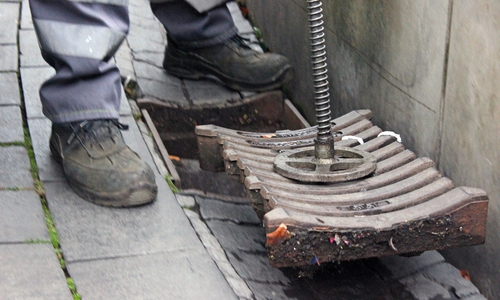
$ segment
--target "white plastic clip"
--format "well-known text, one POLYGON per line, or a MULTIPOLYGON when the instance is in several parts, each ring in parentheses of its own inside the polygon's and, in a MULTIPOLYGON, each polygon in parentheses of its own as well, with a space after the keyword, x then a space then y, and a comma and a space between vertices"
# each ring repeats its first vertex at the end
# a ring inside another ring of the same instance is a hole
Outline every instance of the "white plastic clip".
POLYGON ((383 136, 391 136, 396 137, 397 141, 401 143, 402 141, 400 134, 396 134, 395 132, 391 131, 384 131, 380 133, 379 133, 378 137, 383 136))
POLYGON ((347 135, 349 136, 344 136, 343 135, 342 140, 347 140, 352 139, 357 140, 360 145, 364 144, 364 143, 363 139, 359 137, 353 136, 347 135))

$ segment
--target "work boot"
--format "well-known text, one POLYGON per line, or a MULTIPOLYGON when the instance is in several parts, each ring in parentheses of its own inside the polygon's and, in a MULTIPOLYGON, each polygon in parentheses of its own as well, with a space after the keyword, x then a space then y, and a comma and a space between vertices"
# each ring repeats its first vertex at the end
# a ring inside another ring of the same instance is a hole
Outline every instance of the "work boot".
POLYGON ((154 201, 157 193, 157 187, 152 169, 134 152, 125 143, 120 130, 128 129, 128 126, 120 123, 116 120, 92 120, 76 123, 53 124, 50 142, 50 149, 55 160, 62 164, 65 175, 74 191, 81 197, 86 200, 103 206, 126 207, 141 205, 154 201))
POLYGON ((168 39, 163 65, 166 71, 171 74, 178 77, 190 79, 211 78, 221 82, 230 88, 235 90, 254 91, 256 92, 273 90, 279 87, 284 83, 293 77, 293 71, 287 59, 281 55, 269 53, 261 53, 252 49, 245 43, 241 37, 236 36, 223 44, 204 48, 181 49, 170 39, 168 39))

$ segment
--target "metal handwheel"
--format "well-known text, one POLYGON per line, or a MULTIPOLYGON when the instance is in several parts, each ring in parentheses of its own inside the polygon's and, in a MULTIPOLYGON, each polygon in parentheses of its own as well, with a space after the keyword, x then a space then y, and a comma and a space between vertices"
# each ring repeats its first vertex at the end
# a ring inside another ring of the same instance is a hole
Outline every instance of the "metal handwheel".
POLYGON ((279 154, 274 161, 274 170, 281 175, 289 178, 307 182, 339 182, 351 180, 367 176, 376 170, 376 158, 368 152, 350 148, 334 149, 334 141, 331 131, 331 116, 327 69, 327 64, 322 4, 321 0, 308 0, 308 8, 311 49, 313 69, 316 115, 318 132, 314 148, 309 148, 289 151, 279 154))
POLYGON ((308 182, 339 182, 352 180, 366 176, 372 173, 376 168, 376 158, 368 152, 346 147, 339 147, 335 148, 333 157, 328 159, 317 159, 314 155, 315 147, 307 147, 309 148, 299 150, 289 151, 280 154, 275 158, 274 165, 275 171, 288 178, 308 182))

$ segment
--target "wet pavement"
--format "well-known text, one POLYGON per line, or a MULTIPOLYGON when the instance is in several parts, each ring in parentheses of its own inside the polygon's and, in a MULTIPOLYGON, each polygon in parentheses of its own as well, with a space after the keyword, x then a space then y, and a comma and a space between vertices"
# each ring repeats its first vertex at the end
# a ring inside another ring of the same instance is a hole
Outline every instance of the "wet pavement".
MULTIPOLYGON (((145 124, 134 118, 138 113, 134 104, 123 97, 121 109, 121 121, 130 125, 130 130, 123 133, 127 143, 155 169, 159 192, 158 200, 151 205, 132 209, 116 209, 100 207, 82 200, 70 189, 59 166, 51 157, 48 145, 50 121, 43 116, 38 95, 39 84, 55 73, 41 58, 29 12, 28 1, 0 1, 0 161, 0 265, 0 299, 72 299, 76 293, 83 299, 485 299, 471 282, 467 280, 435 250, 416 257, 391 257, 311 266, 304 269, 276 269, 269 266, 265 250, 265 233, 251 206, 246 200, 242 185, 223 174, 208 173, 199 169, 195 160, 183 159, 175 163, 182 180, 183 191, 174 194, 164 177, 168 174, 145 124)), ((163 30, 150 11, 147 1, 131 0, 130 4, 131 24, 130 35, 114 58, 128 84, 136 82, 140 88, 137 98, 186 107, 209 105, 223 101, 242 101, 251 94, 233 92, 211 82, 201 81, 184 81, 167 75, 160 69, 165 41, 163 30)), ((244 33, 251 33, 251 28, 232 7, 237 23, 244 33)))

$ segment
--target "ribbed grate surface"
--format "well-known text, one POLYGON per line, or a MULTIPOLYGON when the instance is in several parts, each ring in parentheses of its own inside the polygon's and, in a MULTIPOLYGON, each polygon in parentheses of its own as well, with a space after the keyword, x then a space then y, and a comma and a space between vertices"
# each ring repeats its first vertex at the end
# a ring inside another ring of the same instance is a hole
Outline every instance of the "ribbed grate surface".
MULTIPOLYGON (((451 180, 441 175, 430 158, 419 158, 393 136, 379 135, 382 130, 370 122, 371 112, 366 110, 352 112, 333 120, 331 129, 335 134, 335 146, 350 147, 370 152, 378 159, 375 173, 366 178, 343 183, 319 184, 304 183, 286 178, 274 172, 273 167, 274 156, 287 149, 313 146, 317 131, 316 127, 293 131, 284 131, 273 133, 255 133, 236 131, 210 125, 196 127, 200 151, 217 151, 211 156, 223 161, 227 172, 243 181, 259 214, 264 216, 264 224, 268 233, 275 231, 281 224, 285 224, 288 232, 282 239, 268 239, 268 253, 272 265, 279 267, 307 265, 311 263, 393 255, 484 243, 488 198, 483 190, 466 187, 455 187, 451 180), (355 136, 363 139, 364 143, 360 145, 356 139, 341 140, 342 136, 355 136)), ((201 162, 208 169, 221 161, 201 162)))

